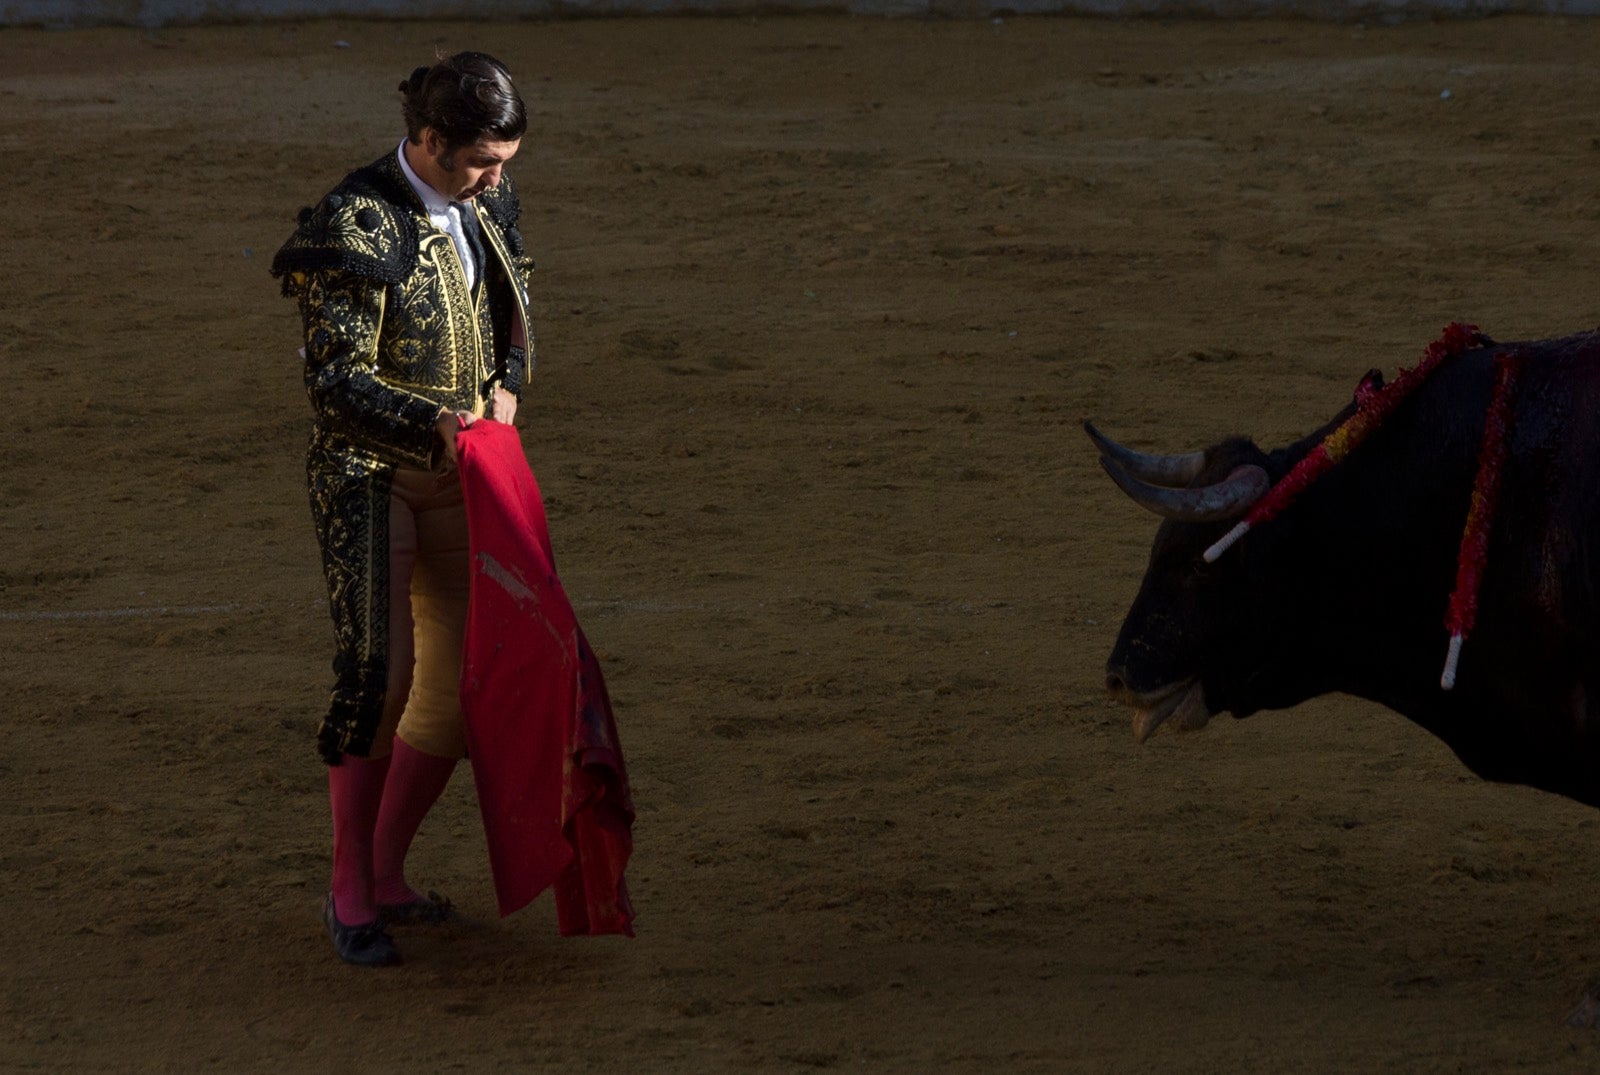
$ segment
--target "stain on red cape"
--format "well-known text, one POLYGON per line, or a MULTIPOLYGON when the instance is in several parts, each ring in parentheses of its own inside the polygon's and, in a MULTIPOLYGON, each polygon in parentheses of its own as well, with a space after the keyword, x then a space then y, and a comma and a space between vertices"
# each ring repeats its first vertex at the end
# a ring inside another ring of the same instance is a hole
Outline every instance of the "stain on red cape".
POLYGON ((632 911, 623 874, 632 848, 633 809, 621 748, 601 671, 557 576, 542 499, 514 428, 507 424, 482 420, 459 432, 457 443, 468 524, 472 570, 461 688, 466 737, 484 825, 500 915, 510 915, 553 885, 560 934, 632 934, 632 911))

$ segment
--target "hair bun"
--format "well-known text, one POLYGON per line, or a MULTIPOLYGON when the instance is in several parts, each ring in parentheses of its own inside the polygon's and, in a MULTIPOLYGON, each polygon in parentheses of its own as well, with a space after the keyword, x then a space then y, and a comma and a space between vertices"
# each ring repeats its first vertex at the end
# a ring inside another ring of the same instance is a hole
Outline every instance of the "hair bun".
POLYGON ((410 94, 418 92, 431 68, 425 65, 416 67, 408 78, 400 83, 398 88, 401 93, 410 94))

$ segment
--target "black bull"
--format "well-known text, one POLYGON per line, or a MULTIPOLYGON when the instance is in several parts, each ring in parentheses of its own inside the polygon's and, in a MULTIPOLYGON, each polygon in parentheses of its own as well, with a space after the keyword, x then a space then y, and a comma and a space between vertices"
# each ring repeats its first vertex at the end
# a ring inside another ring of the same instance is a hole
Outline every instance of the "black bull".
POLYGON ((1337 691, 1371 700, 1399 712, 1443 740, 1472 771, 1487 779, 1526 784, 1600 807, 1600 372, 1599 330, 1569 338, 1470 349, 1440 368, 1352 453, 1299 495, 1279 517, 1252 530, 1211 564, 1201 555, 1270 483, 1280 479, 1355 409, 1353 404, 1321 430, 1288 447, 1265 452, 1248 439, 1232 438, 1193 455, 1156 457, 1128 451, 1089 428, 1114 479, 1139 502, 1167 517, 1156 534, 1147 571, 1107 664, 1107 687, 1135 708, 1135 732, 1142 739, 1162 723, 1195 728, 1220 711, 1241 717, 1337 691), (1449 641, 1443 622, 1472 491, 1497 352, 1514 347, 1525 353, 1474 629, 1466 641, 1454 690, 1441 689, 1440 673, 1449 641))

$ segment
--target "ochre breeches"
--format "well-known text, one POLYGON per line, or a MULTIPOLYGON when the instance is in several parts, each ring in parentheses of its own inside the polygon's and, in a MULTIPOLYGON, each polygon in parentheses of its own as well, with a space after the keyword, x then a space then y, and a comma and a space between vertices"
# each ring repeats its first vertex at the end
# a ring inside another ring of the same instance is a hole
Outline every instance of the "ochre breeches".
POLYGON ((385 709, 370 756, 389 755, 396 734, 414 749, 433 756, 459 758, 465 754, 459 687, 470 577, 467 524, 458 472, 452 469, 442 474, 401 468, 394 473, 389 506, 390 653, 385 709))

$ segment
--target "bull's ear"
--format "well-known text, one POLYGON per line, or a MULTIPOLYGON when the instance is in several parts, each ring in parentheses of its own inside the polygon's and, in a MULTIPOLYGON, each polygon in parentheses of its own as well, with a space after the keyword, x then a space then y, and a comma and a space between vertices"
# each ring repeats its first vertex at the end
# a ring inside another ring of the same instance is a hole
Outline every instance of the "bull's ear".
POLYGON ((1354 399, 1358 405, 1364 404, 1384 387, 1384 377, 1381 370, 1375 368, 1369 370, 1363 377, 1357 387, 1354 399))

